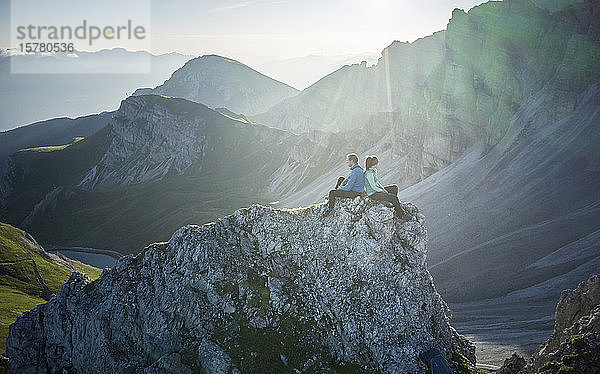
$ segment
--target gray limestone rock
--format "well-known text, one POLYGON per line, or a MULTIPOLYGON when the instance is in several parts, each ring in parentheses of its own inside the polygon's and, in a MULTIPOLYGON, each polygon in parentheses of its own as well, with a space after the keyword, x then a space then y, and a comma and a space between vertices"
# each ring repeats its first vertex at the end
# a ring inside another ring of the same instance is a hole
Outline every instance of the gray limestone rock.
POLYGON ((557 305, 554 331, 550 337, 533 356, 530 363, 521 373, 542 373, 546 374, 565 373, 574 373, 591 374, 600 372, 600 275, 594 275, 586 281, 580 283, 575 290, 564 290, 557 305))
POLYGON ((428 370, 418 354, 433 347, 441 349, 449 358, 453 351, 468 355, 473 361, 473 346, 450 326, 448 308, 437 292, 426 266, 426 231, 423 217, 413 204, 404 204, 414 218, 407 222, 396 220, 391 207, 360 197, 338 202, 332 215, 323 218, 324 204, 293 210, 278 210, 255 205, 203 226, 189 225, 177 230, 168 242, 152 244, 135 257, 126 256, 94 282, 75 272, 54 299, 23 314, 10 328, 6 349, 14 371, 21 373, 53 372, 71 364, 79 373, 143 371, 149 373, 202 371, 206 373, 253 372, 331 372, 346 369, 369 372, 398 373, 424 373, 428 370))
POLYGON ((526 366, 526 361, 522 356, 515 352, 513 355, 505 360, 502 366, 496 373, 499 374, 516 374, 526 366))

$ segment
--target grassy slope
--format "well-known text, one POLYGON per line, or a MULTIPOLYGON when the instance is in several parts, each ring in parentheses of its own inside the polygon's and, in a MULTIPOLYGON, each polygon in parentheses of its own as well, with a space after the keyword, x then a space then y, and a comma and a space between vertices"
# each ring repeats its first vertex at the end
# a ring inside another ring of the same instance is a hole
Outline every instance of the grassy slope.
POLYGON ((0 223, 0 276, 0 352, 4 352, 6 339, 8 335, 8 326, 23 312, 31 309, 45 301, 42 297, 42 287, 35 274, 31 259, 35 262, 40 276, 51 292, 56 293, 74 270, 86 273, 90 278, 95 279, 100 275, 101 270, 83 264, 79 262, 64 259, 46 252, 27 234, 23 231, 7 224, 0 223))
POLYGON ((90 115, 74 119, 66 118, 56 118, 36 123, 0 133, 0 171, 7 165, 3 165, 7 160, 10 155, 20 150, 34 147, 51 146, 66 144, 71 142, 74 137, 82 137, 86 138, 97 132, 109 122, 112 113, 100 113, 102 114, 90 115))

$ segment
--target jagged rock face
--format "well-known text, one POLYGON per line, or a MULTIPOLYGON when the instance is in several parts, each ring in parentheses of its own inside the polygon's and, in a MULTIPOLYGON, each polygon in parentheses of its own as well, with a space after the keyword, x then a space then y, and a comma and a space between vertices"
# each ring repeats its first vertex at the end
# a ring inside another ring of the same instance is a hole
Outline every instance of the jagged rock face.
POLYGON ((580 283, 576 290, 564 290, 557 305, 554 330, 551 336, 533 356, 531 362, 522 373, 543 373, 547 374, 562 373, 600 373, 600 276, 594 275, 586 281, 580 283))
MULTIPOLYGON (((315 152, 317 145, 307 143, 291 133, 259 125, 249 124, 244 118, 233 119, 210 109, 203 105, 185 100, 154 95, 131 96, 123 101, 119 110, 114 114, 110 124, 108 137, 110 143, 99 161, 90 168, 78 183, 78 187, 91 190, 117 186, 125 186, 163 179, 168 176, 181 176, 193 166, 188 174, 215 174, 215 170, 227 168, 238 159, 251 159, 257 162, 255 167, 261 168, 261 163, 269 162, 278 168, 274 173, 273 183, 265 189, 270 193, 277 193, 294 188, 300 177, 305 173, 308 163, 301 162, 314 152, 319 159, 325 152, 315 152), (270 156, 275 151, 277 156, 270 156)), ((227 179, 241 175, 251 170, 248 164, 240 170, 232 169, 227 179)), ((261 183, 252 187, 262 188, 261 183)), ((220 179, 215 177, 215 183, 220 179)))
POLYGON ((426 232, 422 216, 413 205, 406 205, 415 218, 405 224, 394 219, 392 208, 359 197, 337 203, 335 214, 323 218, 325 206, 317 205, 301 210, 281 211, 255 205, 206 226, 183 226, 165 243, 151 245, 136 257, 125 257, 93 283, 75 272, 55 299, 23 315, 11 327, 7 350, 13 369, 20 373, 38 372, 70 365, 82 372, 183 372, 200 369, 204 372, 325 372, 359 367, 368 372, 425 373, 427 366, 417 357, 422 351, 435 346, 450 354, 452 350, 473 353, 468 341, 461 340, 449 324, 447 307, 436 291, 426 267, 426 232))
POLYGON ((152 97, 131 97, 123 102, 111 121, 111 142, 103 157, 84 177, 78 185, 82 188, 91 189, 108 185, 122 185, 135 184, 154 179, 161 179, 170 172, 180 175, 195 161, 202 155, 205 140, 206 118, 201 116, 191 117, 184 111, 178 114, 163 105, 151 105, 152 97))
POLYGON ((506 359, 505 360, 502 366, 496 373, 499 374, 516 374, 524 368, 527 364, 524 358, 515 352, 512 356, 506 359))
POLYGON ((396 167, 403 170, 404 176, 411 184, 425 178, 456 160, 471 145, 482 141, 488 149, 504 136, 515 113, 532 102, 540 89, 551 88, 556 96, 549 123, 559 120, 571 111, 575 103, 569 93, 580 93, 600 78, 597 61, 600 56, 598 2, 580 2, 553 14, 529 1, 515 1, 489 2, 472 8, 468 13, 455 8, 447 29, 411 43, 394 42, 384 50, 377 64, 372 67, 358 65, 346 66, 322 79, 296 96, 282 101, 267 112, 254 117, 256 121, 300 133, 315 129, 334 131, 352 128, 372 129, 377 126, 389 128, 386 139, 396 167), (551 78, 557 81, 554 86, 546 87, 551 78))
POLYGON ((151 93, 183 98, 207 105, 212 108, 224 107, 237 113, 251 115, 264 112, 283 99, 296 95, 298 91, 292 87, 268 77, 232 59, 214 55, 207 55, 190 60, 182 67, 174 72, 170 78, 161 85, 153 89, 139 89, 134 93, 135 95, 151 93))
POLYGON ((546 364, 553 361, 559 361, 562 365, 574 367, 576 372, 587 373, 598 372, 600 366, 600 276, 596 275, 583 282, 574 290, 566 290, 562 293, 556 309, 556 318, 554 332, 547 342, 533 358, 533 367, 537 369, 546 365, 546 370, 540 371, 552 373, 559 368, 546 364))

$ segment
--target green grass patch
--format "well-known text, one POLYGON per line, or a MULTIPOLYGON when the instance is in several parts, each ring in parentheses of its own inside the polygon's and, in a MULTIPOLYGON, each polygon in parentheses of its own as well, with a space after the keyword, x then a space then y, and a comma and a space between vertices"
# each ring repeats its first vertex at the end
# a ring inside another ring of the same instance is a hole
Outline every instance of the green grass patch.
POLYGON ((67 281, 73 270, 62 266, 58 266, 53 262, 38 255, 34 255, 33 258, 36 263, 38 271, 40 275, 48 287, 53 293, 57 293, 61 286, 67 281))
POLYGON ((24 237, 22 231, 10 225, 0 222, 0 262, 12 262, 27 259, 27 255, 28 251, 23 247, 23 241, 24 237))
POLYGON ((255 328, 246 323, 241 323, 237 326, 231 325, 227 328, 215 332, 212 339, 227 352, 241 372, 264 373, 294 373, 296 369, 304 369, 304 373, 314 373, 331 372, 331 368, 337 373, 359 373, 359 367, 353 363, 347 362, 339 363, 325 351, 319 344, 315 344, 312 328, 309 324, 301 322, 292 316, 284 314, 281 318, 279 327, 255 328), (312 357, 316 358, 309 367, 304 367, 305 362, 312 357))
POLYGON ((36 263, 39 274, 45 282, 48 287, 53 293, 57 293, 60 288, 68 279, 73 271, 76 271, 84 273, 93 280, 97 279, 103 270, 75 261, 68 261, 65 266, 57 264, 49 258, 46 258, 38 254, 33 254, 33 258, 36 263))
POLYGON ((50 152, 59 151, 64 149, 84 139, 84 137, 74 137, 72 142, 68 143, 69 144, 50 146, 45 146, 35 147, 23 149, 20 151, 24 151, 45 152, 50 152))
POLYGON ((564 365, 560 367, 557 373, 561 374, 565 374, 570 373, 568 374, 574 373, 576 372, 574 367, 564 365))
POLYGON ((18 291, 4 285, 0 285, 0 352, 5 352, 6 346, 6 340, 8 336, 9 329, 9 325, 15 321, 17 317, 21 315, 25 311, 31 310, 37 305, 46 301, 44 300, 18 291))
POLYGON ((0 281, 0 352, 4 352, 10 324, 14 322, 19 315, 46 301, 41 298, 43 288, 35 272, 34 263, 41 278, 51 292, 57 293, 62 285, 66 282, 73 271, 83 272, 93 279, 97 279, 101 273, 101 270, 72 260, 61 260, 56 256, 48 254, 38 247, 32 244, 32 239, 27 239, 25 232, 8 224, 0 223, 0 281))
POLYGON ((570 343, 574 348, 579 349, 585 348, 585 342, 583 336, 584 335, 578 334, 574 335, 573 335, 570 340, 570 343))
POLYGON ((42 289, 35 275, 33 265, 31 261, 25 261, 9 265, 0 265, 0 284, 31 296, 40 296, 42 292, 42 289))

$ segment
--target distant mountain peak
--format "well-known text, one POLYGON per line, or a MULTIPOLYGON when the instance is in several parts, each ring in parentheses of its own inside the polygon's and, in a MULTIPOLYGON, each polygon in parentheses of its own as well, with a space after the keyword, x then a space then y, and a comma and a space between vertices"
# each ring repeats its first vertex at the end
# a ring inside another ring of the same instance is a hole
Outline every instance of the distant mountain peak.
POLYGON ((299 91, 286 84, 269 77, 233 59, 217 55, 203 55, 190 60, 182 67, 174 72, 167 81, 153 89, 145 88, 136 90, 135 95, 152 94, 161 94, 174 97, 181 97, 195 102, 202 103, 212 108, 224 107, 234 112, 249 115, 265 112, 274 105, 286 98, 296 95, 299 91))

